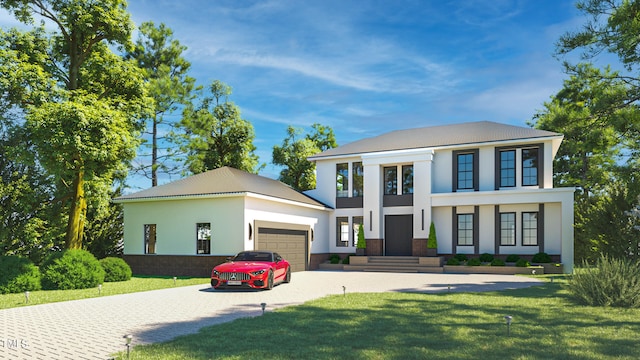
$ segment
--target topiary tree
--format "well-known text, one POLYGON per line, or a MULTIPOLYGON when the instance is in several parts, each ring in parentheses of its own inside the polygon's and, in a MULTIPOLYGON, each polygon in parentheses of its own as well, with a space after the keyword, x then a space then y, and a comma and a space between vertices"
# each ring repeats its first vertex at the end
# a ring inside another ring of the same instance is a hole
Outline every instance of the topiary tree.
POLYGON ((0 258, 0 294, 17 293, 28 291, 40 290, 41 286, 40 281, 40 271, 29 259, 18 256, 1 255, 0 258))
POLYGON ((427 248, 432 249, 437 249, 437 241, 435 225, 432 221, 430 225, 428 240, 427 241, 427 248))
POLYGON ((356 244, 357 254, 359 254, 364 255, 364 251, 366 248, 366 243, 364 233, 364 229, 363 224, 359 224, 358 233, 358 239, 356 244))
POLYGON ((132 271, 130 267, 122 258, 114 257, 107 257, 100 260, 100 264, 105 272, 104 282, 126 281, 130 279, 132 275, 132 271))
POLYGON ((80 249, 71 249, 60 252, 57 252, 49 256, 42 265, 42 288, 47 290, 58 289, 62 290, 71 289, 80 289, 94 287, 104 282, 105 272, 97 259, 90 252, 80 249))

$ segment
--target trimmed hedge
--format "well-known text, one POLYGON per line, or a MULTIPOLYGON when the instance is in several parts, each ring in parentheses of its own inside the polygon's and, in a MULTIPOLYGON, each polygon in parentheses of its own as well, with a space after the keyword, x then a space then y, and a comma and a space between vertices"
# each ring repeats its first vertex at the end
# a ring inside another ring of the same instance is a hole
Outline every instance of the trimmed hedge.
POLYGON ((514 263, 521 259, 520 258, 518 255, 512 254, 510 255, 508 255, 505 261, 508 262, 512 262, 514 263))
POLYGON ((468 260, 467 263, 468 266, 479 266, 483 263, 482 262, 479 258, 472 258, 468 260))
POLYGON ((516 267, 526 267, 530 266, 530 264, 527 260, 523 259, 519 259, 515 264, 516 267))
POLYGON ((105 273, 99 261, 89 252, 85 250, 73 249, 51 254, 45 261, 42 266, 42 288, 46 290, 54 290, 79 289, 95 287, 104 281, 105 273))
POLYGON ((532 258, 531 262, 534 263, 551 263, 552 261, 551 257, 546 253, 542 252, 535 254, 532 258))
POLYGON ((505 261, 502 260, 498 258, 491 260, 491 266, 505 266, 505 261))
POLYGON ((40 276, 41 277, 39 269, 28 259, 23 257, 17 256, 2 255, 0 258, 0 294, 17 293, 28 291, 41 290, 40 276))
POLYGON ((484 263, 488 262, 492 262, 494 258, 494 256, 488 253, 484 253, 480 255, 479 260, 484 263))
POLYGON ((109 282, 126 281, 131 279, 132 275, 132 271, 130 267, 122 258, 114 257, 107 257, 99 260, 100 264, 105 272, 104 281, 109 282))

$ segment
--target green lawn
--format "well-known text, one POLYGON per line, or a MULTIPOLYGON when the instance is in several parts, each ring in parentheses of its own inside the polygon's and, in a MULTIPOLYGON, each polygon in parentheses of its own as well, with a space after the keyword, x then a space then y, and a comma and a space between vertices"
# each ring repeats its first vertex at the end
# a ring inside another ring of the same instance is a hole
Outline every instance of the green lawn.
POLYGON ((73 290, 63 290, 33 291, 29 293, 29 303, 26 302, 26 298, 24 293, 14 294, 6 294, 0 295, 0 309, 64 301, 91 298, 96 297, 145 291, 175 287, 210 283, 210 278, 177 278, 174 285, 173 277, 152 277, 134 276, 131 280, 120 282, 112 282, 104 283, 100 291, 96 288, 73 290))
MULTIPOLYGON (((130 359, 524 359, 640 359, 640 309, 596 308, 574 304, 560 281, 533 288, 489 293, 459 293, 431 294, 399 293, 351 294, 330 296, 298 306, 288 307, 254 318, 245 318, 203 329, 198 334, 181 337, 165 343, 133 347, 130 359), (514 316, 509 337, 504 315, 514 316)), ((119 353, 120 359, 126 359, 126 353, 119 353)))

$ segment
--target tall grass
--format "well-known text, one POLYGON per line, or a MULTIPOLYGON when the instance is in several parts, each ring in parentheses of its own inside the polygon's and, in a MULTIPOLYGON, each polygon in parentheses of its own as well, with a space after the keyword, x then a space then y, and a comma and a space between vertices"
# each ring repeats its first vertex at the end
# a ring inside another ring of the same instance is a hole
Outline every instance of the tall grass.
POLYGON ((583 263, 584 270, 575 273, 569 283, 569 289, 573 295, 580 303, 593 306, 602 306, 636 308, 640 307, 640 265, 636 260, 613 258, 602 255, 597 261, 595 268, 588 268, 587 264, 583 263))

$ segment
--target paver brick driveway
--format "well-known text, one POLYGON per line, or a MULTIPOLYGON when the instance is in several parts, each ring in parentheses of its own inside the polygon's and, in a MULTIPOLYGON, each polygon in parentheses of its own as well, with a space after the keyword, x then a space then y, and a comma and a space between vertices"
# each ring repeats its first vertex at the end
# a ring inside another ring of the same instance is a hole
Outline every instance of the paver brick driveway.
POLYGON ((375 273, 315 271, 293 273, 291 284, 282 284, 269 291, 213 291, 208 284, 153 291, 0 310, 0 359, 107 359, 115 352, 125 350, 123 335, 133 334, 133 345, 167 341, 177 336, 197 332, 200 328, 229 321, 239 317, 258 316, 262 312, 260 304, 266 302, 268 311, 285 306, 299 304, 331 294, 342 294, 345 289, 349 292, 384 292, 388 291, 431 292, 452 291, 488 291, 532 286, 539 283, 537 279, 504 275, 375 273))

